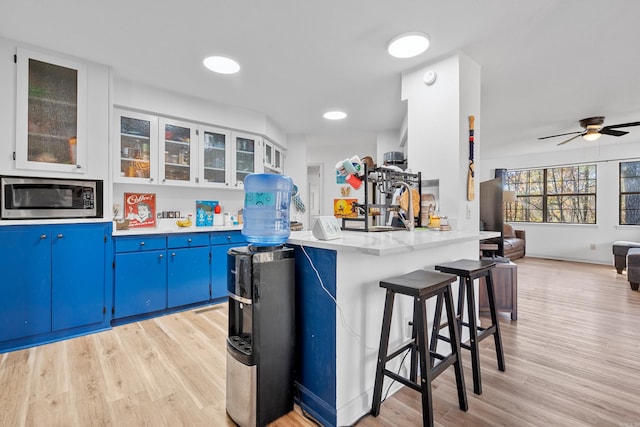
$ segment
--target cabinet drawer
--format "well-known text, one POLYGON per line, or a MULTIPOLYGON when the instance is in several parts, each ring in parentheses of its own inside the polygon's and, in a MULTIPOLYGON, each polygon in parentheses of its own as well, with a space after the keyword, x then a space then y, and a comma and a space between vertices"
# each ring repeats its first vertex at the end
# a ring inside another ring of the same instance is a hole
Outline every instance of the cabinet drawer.
POLYGON ((228 232, 216 232, 211 234, 211 244, 214 245, 234 243, 247 243, 244 237, 240 231, 230 231, 228 232))
POLYGON ((133 237, 120 237, 115 239, 115 250, 117 253, 155 250, 164 249, 166 248, 166 237, 162 236, 137 236, 133 237))
POLYGON ((184 248, 188 247, 209 246, 209 233, 187 233, 189 234, 170 235, 168 236, 167 245, 168 248, 184 248))

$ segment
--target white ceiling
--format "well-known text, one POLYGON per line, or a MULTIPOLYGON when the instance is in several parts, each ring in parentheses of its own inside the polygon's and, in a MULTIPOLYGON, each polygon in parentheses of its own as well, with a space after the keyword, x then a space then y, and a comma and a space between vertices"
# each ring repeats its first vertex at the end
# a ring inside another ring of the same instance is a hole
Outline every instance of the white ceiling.
MULTIPOLYGON (((485 153, 499 152, 555 150, 558 140, 537 141, 539 136, 580 130, 578 119, 599 115, 607 116, 605 125, 640 120, 640 61, 637 43, 640 39, 640 2, 636 0, 458 0, 454 1, 430 0, 189 0, 59 0, 50 3, 39 0, 2 0, 0 7, 0 36, 112 66, 115 76, 222 103, 264 112, 287 134, 306 134, 313 140, 350 135, 357 139, 400 128, 406 106, 400 99, 401 73, 433 62, 461 50, 482 66, 481 137, 485 153), (422 31, 431 35, 431 49, 417 58, 400 60, 387 56, 386 43, 394 36, 405 31, 422 31), (215 75, 201 66, 203 57, 214 54, 230 55, 238 60, 243 68, 238 75, 215 75), (343 122, 326 122, 321 116, 327 109, 344 109, 350 116, 343 122)), ((640 136, 640 128, 631 128, 631 134, 620 138, 603 136, 601 144, 635 141, 634 134, 640 136)), ((564 147, 582 143, 580 138, 564 147)))

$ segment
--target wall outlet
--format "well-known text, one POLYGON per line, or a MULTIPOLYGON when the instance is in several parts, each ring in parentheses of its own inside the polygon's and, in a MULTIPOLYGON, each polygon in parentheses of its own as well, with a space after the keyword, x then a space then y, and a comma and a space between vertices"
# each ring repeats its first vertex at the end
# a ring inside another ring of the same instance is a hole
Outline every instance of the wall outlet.
POLYGON ((596 245, 595 243, 591 243, 590 246, 590 250, 596 250, 596 245))

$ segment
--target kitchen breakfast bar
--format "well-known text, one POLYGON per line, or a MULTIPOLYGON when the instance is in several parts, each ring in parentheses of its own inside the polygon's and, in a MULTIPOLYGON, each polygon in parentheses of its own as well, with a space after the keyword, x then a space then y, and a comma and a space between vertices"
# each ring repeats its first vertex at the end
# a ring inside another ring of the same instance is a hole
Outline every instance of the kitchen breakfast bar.
MULTIPOLYGON (((372 399, 385 296, 384 290, 379 287, 379 280, 421 269, 432 269, 438 263, 464 258, 478 259, 479 241, 499 236, 498 232, 438 231, 419 229, 413 231, 366 232, 344 231, 341 238, 333 240, 318 240, 308 231, 292 232, 287 244, 296 249, 296 288, 297 336, 296 389, 296 402, 321 423, 328 426, 349 426, 370 410, 372 399)), ((413 300, 399 295, 394 306, 389 348, 396 348, 411 337, 410 323, 413 313, 413 300)), ((399 358, 388 366, 396 371, 400 366, 399 358)), ((429 301, 428 310, 433 313, 435 302, 429 301)), ((401 386, 396 382, 391 389, 391 394, 401 386)), ((387 378, 383 389, 385 393, 390 383, 387 378)), ((455 296, 457 292, 457 281, 453 286, 455 296)), ((402 369, 409 367, 407 362, 402 369)))

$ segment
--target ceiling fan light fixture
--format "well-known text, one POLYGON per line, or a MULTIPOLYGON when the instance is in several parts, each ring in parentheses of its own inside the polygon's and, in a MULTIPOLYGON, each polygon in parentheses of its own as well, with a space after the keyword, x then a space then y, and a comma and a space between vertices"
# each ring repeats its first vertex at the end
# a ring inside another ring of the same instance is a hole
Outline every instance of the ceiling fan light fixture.
POLYGON ((587 141, 594 141, 598 140, 601 136, 601 133, 599 132, 599 128, 589 126, 585 134, 582 135, 583 139, 587 141))
POLYGON ((419 32, 410 32, 402 34, 395 37, 388 43, 387 50, 390 55, 397 58, 410 58, 419 55, 427 50, 430 44, 430 39, 427 34, 419 32))

